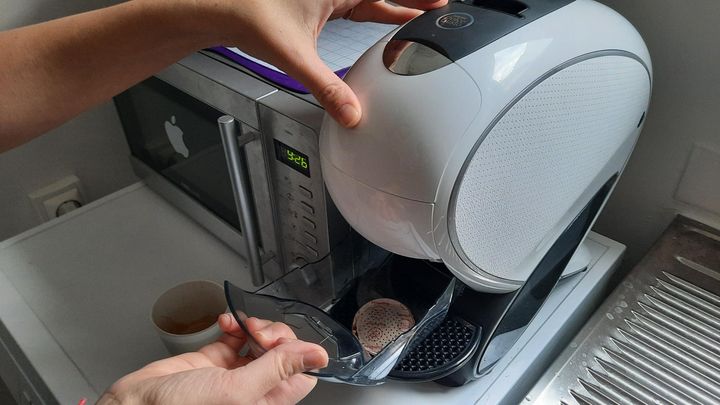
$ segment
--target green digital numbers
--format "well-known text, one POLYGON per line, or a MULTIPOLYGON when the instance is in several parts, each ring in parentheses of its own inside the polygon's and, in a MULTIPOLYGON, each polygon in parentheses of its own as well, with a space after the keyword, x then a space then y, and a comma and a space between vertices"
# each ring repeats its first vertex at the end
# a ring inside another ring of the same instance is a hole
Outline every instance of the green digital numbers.
POLYGON ((309 160, 308 156, 297 150, 275 139, 274 141, 275 147, 275 154, 277 159, 286 165, 292 168, 298 172, 310 178, 309 160))
POLYGON ((292 151, 288 149, 286 149, 287 158, 292 162, 297 165, 303 168, 303 169, 307 169, 308 167, 308 163, 305 157, 299 155, 292 151))

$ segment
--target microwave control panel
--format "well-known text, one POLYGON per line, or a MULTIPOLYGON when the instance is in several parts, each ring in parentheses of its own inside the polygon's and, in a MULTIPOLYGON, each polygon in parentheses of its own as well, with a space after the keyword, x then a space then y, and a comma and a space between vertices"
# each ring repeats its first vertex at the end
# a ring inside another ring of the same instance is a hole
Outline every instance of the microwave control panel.
POLYGON ((268 160, 270 168, 272 187, 278 212, 278 224, 287 264, 294 263, 298 264, 315 262, 326 256, 329 252, 328 219, 324 188, 321 173, 317 134, 311 129, 265 106, 261 106, 260 111, 262 131, 268 153, 268 160))

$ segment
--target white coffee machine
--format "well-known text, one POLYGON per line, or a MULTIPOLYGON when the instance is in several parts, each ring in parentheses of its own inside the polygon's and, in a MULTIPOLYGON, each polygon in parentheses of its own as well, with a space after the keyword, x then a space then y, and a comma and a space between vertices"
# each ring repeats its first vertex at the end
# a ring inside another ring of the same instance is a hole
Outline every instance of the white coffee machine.
POLYGON ((357 128, 345 129, 326 116, 320 139, 322 170, 328 192, 345 219, 366 239, 396 254, 354 282, 331 308, 320 309, 301 302, 248 292, 226 284, 229 304, 241 325, 247 315, 287 322, 302 339, 320 343, 330 352, 330 366, 313 374, 324 379, 358 385, 377 385, 387 380, 434 381, 457 387, 484 375, 508 352, 542 305, 590 229, 616 183, 637 141, 648 107, 652 81, 650 57, 641 37, 622 16, 591 0, 471 0, 454 2, 426 13, 393 32, 369 49, 344 77, 363 105, 363 117, 357 128), (365 301, 382 295, 406 303, 416 318, 415 326, 371 358, 351 331, 352 316, 365 301))

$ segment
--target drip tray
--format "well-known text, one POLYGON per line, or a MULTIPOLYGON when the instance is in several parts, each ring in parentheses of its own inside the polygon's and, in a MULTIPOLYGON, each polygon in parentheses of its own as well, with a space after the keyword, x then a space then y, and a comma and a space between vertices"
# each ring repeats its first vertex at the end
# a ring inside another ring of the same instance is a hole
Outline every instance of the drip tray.
POLYGON ((410 350, 408 354, 398 363, 390 374, 391 378, 406 380, 429 380, 444 376, 458 368, 458 359, 466 359, 470 352, 476 348, 479 342, 479 329, 473 325, 457 317, 447 317, 431 334, 410 350))
POLYGON ((646 256, 619 285, 525 398, 525 403, 604 404, 647 403, 664 403, 701 404, 720 403, 720 232, 683 217, 678 217, 646 256))

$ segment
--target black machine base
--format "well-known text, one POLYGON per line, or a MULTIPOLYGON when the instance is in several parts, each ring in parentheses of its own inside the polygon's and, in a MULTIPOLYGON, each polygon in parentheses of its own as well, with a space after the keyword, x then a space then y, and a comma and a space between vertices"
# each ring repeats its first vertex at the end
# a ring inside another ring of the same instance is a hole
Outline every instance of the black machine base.
MULTIPOLYGON (((609 179, 557 240, 523 286, 515 292, 504 294, 481 293, 468 288, 461 288, 446 317, 433 332, 410 349, 389 375, 393 379, 407 381, 435 381, 446 386, 460 386, 477 379, 488 373, 492 368, 515 344, 553 289, 571 258, 591 226, 617 179, 616 175, 609 179)), ((351 322, 350 316, 357 309, 359 296, 371 299, 380 295, 395 298, 407 304, 412 310, 434 291, 447 284, 447 280, 451 275, 443 265, 394 256, 389 262, 358 280, 339 303, 334 306, 332 314, 336 319, 351 322)))

